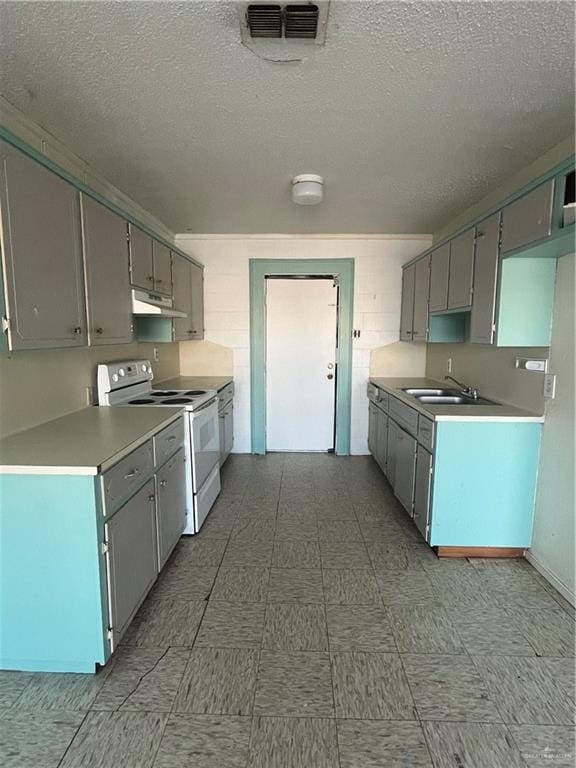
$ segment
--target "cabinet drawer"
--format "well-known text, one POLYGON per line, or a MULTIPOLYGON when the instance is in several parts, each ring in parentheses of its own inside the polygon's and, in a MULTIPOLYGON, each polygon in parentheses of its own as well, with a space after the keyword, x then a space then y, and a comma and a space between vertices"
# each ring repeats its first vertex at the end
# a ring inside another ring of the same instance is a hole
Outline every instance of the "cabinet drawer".
POLYGON ((403 403, 392 396, 389 402, 389 414, 397 423, 413 435, 416 436, 418 428, 418 412, 403 403))
POLYGON ((434 422, 420 414, 418 418, 418 432, 417 436, 420 443, 431 451, 433 449, 434 429, 434 422))
POLYGON ((225 403, 234 397, 234 384, 232 381, 230 384, 226 385, 223 389, 219 391, 218 395, 219 401, 225 403))
POLYGON ((152 474, 154 465, 152 440, 149 440, 119 462, 102 476, 103 485, 104 507, 105 514, 109 515, 126 499, 152 474))
POLYGON ((367 387, 367 393, 368 399, 372 402, 376 402, 378 395, 379 390, 378 389, 374 384, 370 383, 369 383, 367 387))
POLYGON ((390 412, 389 411, 389 394, 379 389, 377 389, 376 402, 379 408, 386 413, 390 412))
POLYGON ((154 463, 156 467, 161 466, 165 459, 176 451, 176 449, 183 445, 185 436, 184 419, 181 417, 153 437, 154 453, 154 463))

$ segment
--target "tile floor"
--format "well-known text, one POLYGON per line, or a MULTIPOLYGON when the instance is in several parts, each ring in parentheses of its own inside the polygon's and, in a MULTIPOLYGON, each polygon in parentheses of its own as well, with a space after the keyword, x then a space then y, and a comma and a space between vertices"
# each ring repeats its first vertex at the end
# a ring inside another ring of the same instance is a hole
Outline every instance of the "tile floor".
POLYGON ((0 765, 4 768, 119 768, 529 768, 574 767, 574 610, 524 561, 439 561, 425 545, 393 497, 384 478, 370 458, 275 454, 265 457, 233 456, 223 470, 223 491, 200 536, 182 540, 109 665, 94 676, 0 672, 0 765))

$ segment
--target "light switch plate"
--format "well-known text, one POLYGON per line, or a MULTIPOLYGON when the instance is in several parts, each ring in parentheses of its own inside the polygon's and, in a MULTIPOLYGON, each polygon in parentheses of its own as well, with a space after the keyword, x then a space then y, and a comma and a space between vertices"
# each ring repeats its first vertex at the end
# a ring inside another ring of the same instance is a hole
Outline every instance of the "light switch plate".
POLYGON ((448 358, 447 361, 446 369, 447 373, 452 373, 452 358, 448 358))
POLYGON ((548 399, 554 399, 555 395, 556 385, 556 374, 549 374, 544 375, 544 397, 548 399))

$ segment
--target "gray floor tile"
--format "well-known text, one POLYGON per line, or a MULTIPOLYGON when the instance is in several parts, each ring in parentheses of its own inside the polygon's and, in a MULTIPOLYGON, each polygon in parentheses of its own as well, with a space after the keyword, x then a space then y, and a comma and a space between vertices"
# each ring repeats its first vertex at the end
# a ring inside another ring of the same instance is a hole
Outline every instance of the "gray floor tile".
POLYGON ((484 605, 488 606, 491 601, 487 594, 483 589, 482 577, 476 573, 472 567, 458 566, 447 569, 439 565, 424 570, 432 583, 434 591, 441 603, 447 607, 467 607, 480 608, 484 605))
POLYGON ((510 725, 509 730, 528 768, 573 768, 576 763, 575 732, 573 727, 558 726, 510 725))
POLYGON ((328 643, 325 609, 324 605, 313 605, 294 603, 268 603, 266 610, 266 620, 262 644, 263 648, 274 650, 314 651, 328 651, 328 643))
POLYGON ((267 514, 264 518, 262 517, 239 518, 232 531, 230 539, 230 543, 235 542, 238 544, 253 544, 267 542, 273 542, 275 534, 275 517, 267 514))
POLYGON ((61 768, 84 768, 88 766, 96 768, 151 768, 169 715, 164 714, 137 712, 92 712, 88 714, 61 763, 61 768))
POLYGON ((553 596, 539 584, 537 580, 533 578, 529 571, 523 570, 505 573, 498 571, 483 572, 481 577, 483 590, 491 604, 506 608, 519 608, 527 610, 554 610, 559 606, 553 596))
POLYGON ((574 702, 559 683, 558 676, 554 667, 549 663, 556 660, 540 658, 501 657, 476 656, 473 660, 485 680, 490 695, 496 704, 505 722, 518 724, 571 725, 574 721, 574 702))
POLYGON ((21 695, 32 679, 33 674, 24 672, 12 671, 4 671, 0 670, 0 709, 4 708, 8 708, 12 706, 17 702, 21 695))
POLYGON ((85 713, 78 711, 61 711, 57 710, 30 712, 17 709, 0 711, 0 764, 4 768, 56 768, 83 721, 85 713))
POLYGON ((285 516, 279 516, 276 525, 276 540, 318 540, 318 532, 316 517, 306 519, 301 518, 297 520, 288 518, 285 516))
POLYGON ((189 563, 194 566, 209 566, 216 567, 220 565, 227 543, 227 539, 217 539, 203 538, 199 536, 181 538, 171 558, 170 564, 185 562, 189 563))
POLYGON ((322 575, 324 586, 325 600, 327 604, 352 605, 381 605, 381 599, 375 577, 371 571, 367 570, 323 570, 322 575))
POLYGON ((576 667, 572 658, 561 658, 543 657, 542 661, 547 672, 554 681, 555 685, 567 695, 572 701, 576 702, 576 667))
POLYGON ((398 654, 351 652, 332 653, 332 668, 336 717, 341 718, 409 720, 415 719, 413 702, 400 659, 398 654))
POLYGON ((499 608, 480 606, 476 608, 452 608, 446 609, 452 623, 468 652, 473 655, 531 656, 535 655, 534 649, 521 630, 521 626, 512 612, 499 608))
POLYGON ((190 650, 185 648, 153 649, 129 646, 121 646, 116 653, 112 668, 91 708, 101 711, 129 710, 155 712, 170 712, 177 691, 190 655, 190 650))
POLYGON ((531 610, 517 609, 513 611, 513 615, 524 636, 537 655, 544 656, 575 657, 576 625, 570 616, 559 608, 555 610, 531 610))
POLYGON ((502 719, 494 703, 489 696, 484 682, 474 664, 468 655, 417 655, 405 654, 401 658, 420 719, 425 720, 469 721, 482 722, 501 722, 502 719))
POLYGON ((245 768, 247 759, 252 719, 248 717, 205 715, 172 715, 167 723, 155 763, 153 768, 183 768, 187 766, 195 768, 245 768))
POLYGON ((320 549, 323 569, 372 569, 372 564, 365 545, 362 541, 339 541, 341 542, 320 540, 320 549))
POLYGON ((259 567, 269 567, 271 563, 273 546, 273 540, 258 540, 247 542, 240 539, 231 538, 228 544, 222 563, 224 567, 236 566, 259 567))
POLYGON ((440 597, 428 575, 422 570, 381 571, 377 570, 377 583, 385 605, 399 605, 404 606, 408 604, 421 605, 440 604, 440 597))
POLYGON ((233 603, 211 600, 208 604, 195 643, 195 647, 208 647, 257 648, 261 647, 265 616, 265 603, 233 603))
POLYGON ((17 709, 68 710, 88 710, 105 682, 109 669, 103 669, 96 675, 61 673, 35 673, 16 704, 17 709))
POLYGON ((174 703, 173 711, 179 713, 251 715, 252 710, 258 661, 258 651, 251 649, 229 649, 195 648, 192 653, 174 703))
POLYGON ((307 541, 275 540, 272 561, 272 566, 276 568, 291 568, 295 569, 306 568, 320 568, 321 564, 319 544, 315 541, 307 541))
POLYGON ((398 571, 410 569, 421 570, 421 566, 417 561, 415 557, 412 557, 407 549, 398 545, 392 545, 388 543, 373 543, 367 542, 367 550, 372 564, 376 571, 398 571))
POLYGON ((272 568, 270 572, 270 578, 267 591, 267 600, 273 602, 323 603, 324 599, 322 580, 322 572, 318 569, 282 569, 272 568))
POLYGON ((300 717, 334 717, 334 710, 329 657, 327 653, 262 650, 260 656, 260 661, 254 709, 254 715, 270 715, 300 717))
POLYGON ((318 523, 318 534, 320 541, 341 543, 342 542, 363 541, 362 534, 357 522, 354 518, 347 520, 338 520, 331 518, 319 518, 318 523))
POLYGON ((209 596, 219 568, 212 566, 196 566, 186 562, 175 562, 168 565, 160 575, 152 591, 150 596, 154 598, 177 598, 187 600, 206 600, 209 596))
POLYGON ((526 768, 519 751, 505 726, 499 724, 423 722, 423 728, 434 763, 435 768, 526 768))
POLYGON ((183 599, 166 597, 167 598, 148 598, 140 609, 126 632, 121 642, 125 645, 147 646, 153 648, 166 648, 170 646, 178 646, 189 647, 193 645, 197 630, 200 624, 206 604, 205 600, 199 601, 191 601, 183 599))
POLYGON ((330 647, 332 651, 358 651, 381 652, 396 652, 396 645, 386 609, 378 606, 362 605, 327 605, 326 609, 330 647))
POLYGON ((264 601, 269 577, 269 570, 265 568, 235 567, 221 567, 219 571, 212 590, 211 599, 230 602, 259 602, 264 601))
POLYGON ((248 768, 339 768, 336 728, 334 720, 313 718, 260 717, 254 719, 248 768))
POLYGON ((433 768, 420 723, 401 721, 338 720, 337 725, 341 768, 433 768))
POLYGON ((405 607, 394 606, 390 608, 389 614, 395 639, 400 653, 424 653, 454 654, 463 653, 465 649, 456 629, 445 610, 440 608, 415 605, 409 605, 405 607))

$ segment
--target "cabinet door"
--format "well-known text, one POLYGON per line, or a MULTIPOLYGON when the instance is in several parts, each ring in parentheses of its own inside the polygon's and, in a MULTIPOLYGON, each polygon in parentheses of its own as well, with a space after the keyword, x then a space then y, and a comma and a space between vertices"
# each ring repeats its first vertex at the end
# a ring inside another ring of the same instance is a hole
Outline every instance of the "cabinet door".
POLYGON ((81 233, 78 191, 55 174, 4 142, 0 142, 0 202, 2 222, 2 248, 4 256, 7 314, 9 320, 8 339, 9 347, 14 350, 81 346, 86 344, 85 311, 82 265, 81 233))
POLYGON ((430 279, 430 257, 428 256, 416 262, 415 267, 414 310, 413 315, 413 340, 426 341, 428 336, 428 311, 430 279))
POLYGON ((414 497, 414 522, 426 540, 427 538, 427 530, 429 521, 432 461, 432 455, 423 447, 419 445, 417 449, 415 482, 414 497))
POLYGON ((452 240, 450 244, 448 309, 452 309, 469 307, 472 302, 472 292, 474 261, 474 251, 475 241, 473 227, 452 240))
POLYGON ((405 341, 411 341, 413 334, 414 295, 415 281, 415 265, 411 265, 403 268, 402 279, 402 299, 401 310, 400 333, 400 340, 405 341))
POLYGON ((410 435, 402 429, 398 427, 395 433, 395 441, 396 445, 394 479, 393 485, 395 494, 410 516, 413 516, 414 487, 416 455, 416 440, 410 435))
POLYGON ((169 248, 157 241, 153 241, 153 264, 154 286, 154 291, 163 295, 172 296, 172 274, 171 253, 169 248))
POLYGON ((387 446, 386 453, 387 459, 384 471, 393 490, 395 486, 396 462, 397 456, 397 433, 400 429, 397 424, 389 417, 387 425, 387 446))
POLYGON ((233 446, 233 403, 231 403, 226 407, 225 414, 225 439, 224 446, 226 457, 231 453, 233 446))
POLYGON ((551 231, 554 182, 553 178, 505 207, 502 211, 502 252, 506 252, 529 244, 550 235, 551 231))
POLYGON ((219 433, 220 455, 220 465, 222 466, 226 458, 225 453, 225 442, 226 438, 225 429, 225 424, 226 416, 224 410, 219 410, 219 433))
POLYGON ((192 303, 191 325, 192 333, 190 337, 195 340, 200 340, 204 338, 204 284, 203 269, 190 262, 192 303))
POLYGON ((377 443, 378 415, 378 408, 371 402, 369 402, 369 417, 368 440, 368 447, 369 451, 373 457, 376 457, 377 443))
POLYGON ((91 198, 81 195, 83 248, 87 298, 87 314, 89 341, 90 345, 129 343, 132 341, 132 322, 126 223, 122 218, 91 198))
POLYGON ((149 291, 154 290, 153 248, 151 237, 134 226, 130 224, 129 229, 130 277, 130 281, 133 286, 149 291))
POLYGON ((500 214, 496 213, 477 226, 476 231, 476 245, 473 298, 470 322, 470 342, 489 344, 493 343, 494 335, 495 311, 498 270, 500 224, 500 214))
POLYGON ((389 421, 388 416, 379 409, 378 410, 378 419, 377 442, 376 452, 377 460, 381 469, 385 474, 388 458, 388 427, 389 421))
POLYGON ((430 290, 429 308, 431 312, 446 310, 448 303, 448 288, 449 272, 450 250, 450 243, 447 243, 431 253, 430 290))
POLYGON ((158 542, 158 570, 162 568, 182 534, 186 526, 186 468, 184 451, 182 447, 156 474, 157 491, 157 520, 158 542))
POLYGON ((191 270, 192 264, 186 259, 173 253, 172 271, 173 279, 173 291, 174 305, 175 309, 183 311, 187 313, 189 317, 183 318, 174 318, 173 322, 174 332, 174 340, 179 341, 188 340, 194 338, 192 334, 192 293, 191 270))
POLYGON ((113 631, 113 646, 117 645, 133 616, 157 577, 158 570, 154 484, 151 480, 109 519, 105 526, 105 533, 108 550, 107 554, 110 620, 113 631))

